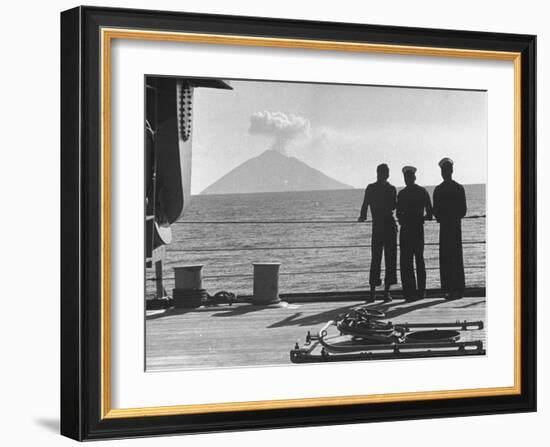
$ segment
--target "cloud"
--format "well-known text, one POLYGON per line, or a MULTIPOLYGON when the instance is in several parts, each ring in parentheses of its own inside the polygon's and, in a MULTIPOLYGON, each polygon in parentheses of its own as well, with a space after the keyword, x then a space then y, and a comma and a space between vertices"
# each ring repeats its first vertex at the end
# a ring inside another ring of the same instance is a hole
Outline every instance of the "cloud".
POLYGON ((282 112, 276 112, 264 111, 251 114, 250 121, 249 134, 267 136, 273 138, 273 143, 271 148, 285 154, 288 146, 291 141, 301 136, 309 136, 310 124, 309 119, 293 114, 286 114, 282 112))

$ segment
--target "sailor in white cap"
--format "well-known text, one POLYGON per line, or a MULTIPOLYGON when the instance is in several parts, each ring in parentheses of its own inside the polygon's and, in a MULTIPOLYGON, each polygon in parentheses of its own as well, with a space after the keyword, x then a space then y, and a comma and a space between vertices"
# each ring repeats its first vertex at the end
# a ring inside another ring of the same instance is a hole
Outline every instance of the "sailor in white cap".
POLYGON ((426 189, 416 184, 416 173, 417 169, 413 166, 404 166, 402 170, 406 186, 398 193, 396 213, 401 228, 400 235, 400 262, 401 280, 405 300, 412 301, 424 298, 426 291, 426 276, 425 263, 423 255, 424 247, 424 220, 432 220, 432 208, 429 194, 426 189), (414 264, 416 264, 416 276, 415 273, 414 264))
POLYGON ((454 161, 446 156, 439 163, 443 182, 435 188, 433 195, 434 215, 440 224, 439 245, 439 255, 441 287, 446 298, 451 299, 458 299, 463 297, 465 288, 465 280, 461 226, 461 219, 466 215, 467 207, 464 187, 453 180, 454 161))

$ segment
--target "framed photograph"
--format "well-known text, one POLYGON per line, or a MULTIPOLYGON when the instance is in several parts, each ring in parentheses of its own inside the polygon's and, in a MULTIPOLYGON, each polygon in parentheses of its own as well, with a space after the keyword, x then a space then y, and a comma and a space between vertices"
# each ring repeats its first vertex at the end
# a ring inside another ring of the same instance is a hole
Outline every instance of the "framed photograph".
POLYGON ((61 231, 62 237, 61 434, 80 440, 534 411, 536 407, 536 267, 535 36, 526 35, 87 7, 79 7, 61 13, 61 231))

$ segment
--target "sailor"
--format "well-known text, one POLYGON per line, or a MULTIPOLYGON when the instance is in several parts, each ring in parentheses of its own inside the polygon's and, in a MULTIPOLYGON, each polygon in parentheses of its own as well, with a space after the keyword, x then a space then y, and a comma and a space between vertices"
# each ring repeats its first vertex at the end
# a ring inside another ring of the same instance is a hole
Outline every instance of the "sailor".
POLYGON ((381 265, 382 253, 384 253, 385 265, 384 286, 384 302, 391 302, 390 287, 397 282, 396 267, 397 237, 397 229, 393 213, 396 206, 396 188, 388 182, 389 174, 389 168, 387 164, 379 164, 377 168, 377 181, 368 185, 365 191, 364 199, 358 221, 363 223, 366 219, 368 208, 370 207, 372 218, 371 251, 371 261, 369 278, 370 290, 370 298, 366 302, 374 302, 376 294, 376 287, 381 285, 381 265))
POLYGON ((441 288, 447 299, 459 299, 463 297, 465 288, 465 280, 462 243, 461 220, 466 214, 467 207, 464 187, 452 179, 454 162, 449 158, 443 158, 439 163, 443 182, 435 188, 433 195, 433 214, 440 225, 439 240, 439 257, 441 288))
POLYGON ((405 300, 410 301, 424 298, 426 294, 426 273, 423 253, 424 249, 424 220, 432 220, 432 208, 429 194, 425 188, 415 184, 417 168, 410 166, 405 166, 402 170, 406 187, 400 191, 397 197, 397 216, 400 226, 400 267, 403 292, 405 300), (416 266, 416 278, 414 268, 413 259, 416 266))

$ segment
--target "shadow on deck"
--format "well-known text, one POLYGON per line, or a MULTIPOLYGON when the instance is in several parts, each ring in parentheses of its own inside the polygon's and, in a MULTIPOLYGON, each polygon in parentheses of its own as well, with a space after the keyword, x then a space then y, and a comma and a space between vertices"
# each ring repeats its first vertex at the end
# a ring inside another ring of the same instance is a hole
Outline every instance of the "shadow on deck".
MULTIPOLYGON (((289 351, 298 339, 302 343, 308 331, 315 333, 329 321, 358 307, 367 307, 384 311, 387 318, 395 324, 467 321, 485 321, 486 300, 482 295, 451 301, 439 297, 413 302, 396 299, 387 305, 381 302, 367 305, 360 299, 311 301, 290 303, 287 307, 267 306, 258 306, 245 302, 194 309, 170 309, 165 311, 149 312, 146 324, 146 367, 148 371, 159 370, 272 365, 289 365, 289 351)), ((485 330, 463 333, 464 340, 485 340, 485 330)))

